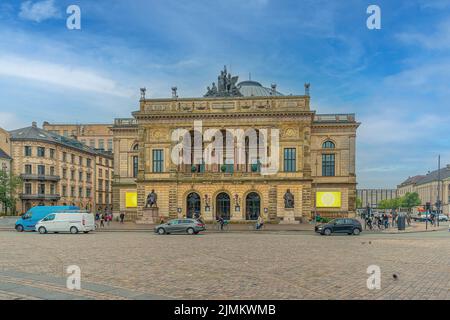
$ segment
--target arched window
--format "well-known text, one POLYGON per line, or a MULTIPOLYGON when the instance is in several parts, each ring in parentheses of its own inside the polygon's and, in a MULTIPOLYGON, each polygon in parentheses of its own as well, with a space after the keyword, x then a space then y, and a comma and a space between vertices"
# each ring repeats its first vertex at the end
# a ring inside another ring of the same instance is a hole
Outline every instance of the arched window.
POLYGON ((335 148, 335 144, 331 141, 327 141, 323 143, 322 148, 325 149, 333 149, 335 148))
POLYGON ((193 192, 187 196, 186 201, 187 212, 186 217, 188 218, 192 218, 197 217, 200 215, 201 207, 201 202, 200 197, 197 193, 193 192))
POLYGON ((219 194, 218 194, 216 198, 216 217, 221 217, 225 220, 230 220, 230 198, 228 194, 223 192, 219 194))
POLYGON ((139 149, 139 144, 136 143, 133 147, 133 149, 132 147, 133 151, 138 151, 139 149))
POLYGON ((246 219, 249 220, 257 220, 260 214, 260 201, 261 203, 260 197, 257 193, 253 192, 249 194, 248 194, 246 198, 246 219))

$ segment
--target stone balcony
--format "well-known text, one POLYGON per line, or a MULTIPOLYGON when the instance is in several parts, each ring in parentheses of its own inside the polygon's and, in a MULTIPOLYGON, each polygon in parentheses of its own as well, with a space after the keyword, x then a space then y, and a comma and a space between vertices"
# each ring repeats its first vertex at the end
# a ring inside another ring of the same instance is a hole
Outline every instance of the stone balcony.
POLYGON ((21 174, 20 177, 24 180, 31 180, 46 181, 50 181, 57 182, 61 180, 60 176, 56 175, 49 175, 31 174, 21 174))
POLYGON ((56 201, 60 200, 61 196, 58 194, 20 194, 20 199, 23 200, 41 200, 56 201))

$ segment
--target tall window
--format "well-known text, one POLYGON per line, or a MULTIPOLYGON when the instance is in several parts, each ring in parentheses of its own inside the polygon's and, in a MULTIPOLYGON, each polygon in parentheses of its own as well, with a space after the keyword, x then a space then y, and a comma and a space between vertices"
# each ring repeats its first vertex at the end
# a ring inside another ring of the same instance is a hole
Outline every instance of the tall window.
POLYGON ((65 197, 67 196, 67 187, 66 186, 62 186, 62 196, 65 197))
POLYGON ((38 165, 38 175, 45 175, 45 166, 43 165, 38 165))
POLYGON ((31 183, 25 183, 25 194, 29 195, 32 194, 32 187, 31 183))
POLYGON ((25 156, 32 156, 32 150, 31 146, 25 146, 24 148, 24 152, 25 156))
POLYGON ((37 150, 37 156, 40 157, 45 157, 45 148, 43 147, 38 147, 37 150))
POLYGON ((108 150, 111 151, 113 150, 113 140, 112 139, 108 139, 108 150))
POLYGON ((105 147, 104 144, 104 140, 103 139, 99 139, 98 141, 99 145, 98 147, 99 149, 103 149, 104 151, 105 147))
POLYGON ((138 156, 133 156, 133 177, 136 178, 137 178, 138 172, 138 156))
POLYGON ((38 187, 38 194, 44 195, 46 193, 45 188, 45 184, 39 184, 38 187))
POLYGON ((25 174, 32 174, 32 165, 25 165, 25 174))
POLYGON ((335 176, 335 154, 323 154, 322 157, 322 176, 335 176))
POLYGON ((55 149, 50 149, 50 158, 54 159, 55 157, 55 149))
POLYGON ((296 149, 294 148, 285 148, 284 151, 284 171, 287 172, 295 172, 296 170, 296 149))
POLYGON ((163 150, 159 149, 157 150, 153 150, 153 172, 163 172, 163 165, 164 161, 163 156, 163 150))

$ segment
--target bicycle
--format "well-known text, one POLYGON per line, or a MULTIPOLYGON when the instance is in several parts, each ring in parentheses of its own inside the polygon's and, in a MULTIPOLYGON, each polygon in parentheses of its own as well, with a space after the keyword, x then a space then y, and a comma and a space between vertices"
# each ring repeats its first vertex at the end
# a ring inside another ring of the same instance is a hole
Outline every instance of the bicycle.
POLYGON ((228 220, 224 220, 223 227, 224 228, 221 228, 221 224, 220 223, 216 221, 215 225, 215 229, 218 231, 227 231, 229 230, 229 226, 230 224, 228 220))

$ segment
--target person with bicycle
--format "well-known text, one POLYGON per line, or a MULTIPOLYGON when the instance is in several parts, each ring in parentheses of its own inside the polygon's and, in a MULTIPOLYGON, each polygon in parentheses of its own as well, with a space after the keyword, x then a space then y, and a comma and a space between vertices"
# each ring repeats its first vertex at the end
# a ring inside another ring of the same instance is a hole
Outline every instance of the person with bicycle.
POLYGON ((217 219, 217 221, 220 225, 220 230, 223 231, 224 227, 225 221, 222 216, 217 216, 216 221, 217 219))

